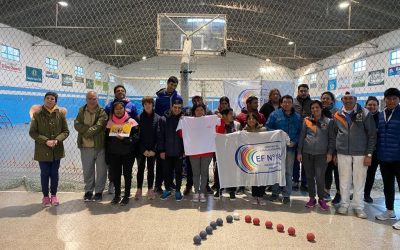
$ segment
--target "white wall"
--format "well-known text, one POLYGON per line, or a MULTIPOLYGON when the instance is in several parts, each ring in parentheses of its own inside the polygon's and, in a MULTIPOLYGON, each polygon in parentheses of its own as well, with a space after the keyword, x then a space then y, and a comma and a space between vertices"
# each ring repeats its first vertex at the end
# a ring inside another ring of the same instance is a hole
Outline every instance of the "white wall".
POLYGON ((400 47, 400 30, 396 30, 379 37, 353 47, 325 59, 321 60, 316 63, 303 67, 295 72, 296 78, 300 79, 299 83, 306 83, 312 85, 310 78, 313 73, 317 73, 317 88, 310 88, 310 94, 315 97, 320 95, 322 92, 327 90, 328 74, 328 69, 332 67, 337 67, 337 89, 333 91, 339 98, 345 91, 350 89, 355 92, 360 100, 365 100, 370 95, 374 95, 381 99, 383 95, 384 90, 390 87, 400 87, 400 76, 388 76, 388 68, 397 65, 390 65, 389 52, 400 47), (374 86, 368 86, 368 73, 371 71, 385 69, 384 85, 374 86), (362 72, 353 73, 353 63, 358 60, 366 58, 366 70, 362 72), (356 77, 364 79, 366 83, 364 87, 350 87, 356 77))

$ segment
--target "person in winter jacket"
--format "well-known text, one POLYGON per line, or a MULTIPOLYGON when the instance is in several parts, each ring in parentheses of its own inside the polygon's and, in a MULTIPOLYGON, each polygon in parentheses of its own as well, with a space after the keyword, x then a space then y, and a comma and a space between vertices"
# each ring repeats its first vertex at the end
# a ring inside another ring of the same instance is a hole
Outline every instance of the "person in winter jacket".
MULTIPOLYGON (((144 176, 144 172, 146 165, 147 160, 147 185, 148 190, 147 194, 147 198, 151 200, 155 198, 155 194, 153 190, 154 176, 154 168, 156 156, 157 148, 157 133, 158 125, 160 117, 154 112, 154 100, 151 96, 147 96, 142 99, 143 111, 140 115, 138 120, 140 133, 139 137, 138 158, 137 187, 137 191, 134 199, 140 199, 142 195, 142 189, 144 176)), ((160 165, 161 173, 158 170, 157 174, 162 174, 162 169, 160 165)))
MULTIPOLYGON (((400 104, 400 90, 396 88, 389 88, 384 93, 384 101, 386 106, 383 112, 379 113, 378 137, 377 144, 377 154, 384 185, 385 204, 387 210, 381 214, 374 217, 378 220, 396 220, 396 215, 394 210, 395 190, 395 178, 398 182, 400 178, 400 104)), ((400 230, 400 220, 391 226, 396 230, 400 230)))
POLYGON ((264 103, 259 112, 263 114, 266 120, 268 120, 270 114, 274 111, 280 108, 280 101, 281 95, 279 89, 275 88, 269 91, 269 95, 268 102, 264 103))
POLYGON ((57 197, 57 193, 59 174, 60 161, 65 155, 63 142, 69 135, 68 126, 66 120, 65 113, 60 110, 57 105, 58 95, 54 92, 46 92, 44 99, 44 104, 40 109, 33 113, 29 131, 29 135, 35 141, 34 160, 38 161, 40 168, 41 184, 43 196, 42 201, 42 205, 46 207, 51 205, 55 206, 59 205, 59 201, 57 197), (50 191, 51 197, 49 197, 49 179, 50 181, 50 191))
POLYGON ((255 96, 250 96, 246 101, 246 108, 244 108, 242 109, 240 114, 236 116, 236 121, 237 121, 242 125, 240 126, 245 127, 246 123, 247 114, 250 112, 251 112, 255 113, 257 117, 257 122, 258 120, 259 124, 265 124, 266 120, 263 114, 259 113, 258 110, 258 98, 255 96))
POLYGON ((121 102, 124 104, 125 108, 126 111, 131 118, 136 119, 137 119, 138 113, 135 104, 130 101, 126 96, 126 90, 124 86, 122 85, 116 85, 114 88, 114 94, 115 96, 113 100, 112 100, 106 105, 105 110, 108 116, 110 116, 111 109, 114 102, 121 102))
POLYGON ((139 128, 137 122, 126 112, 124 103, 120 102, 114 102, 111 110, 110 117, 106 127, 106 161, 110 166, 110 173, 111 179, 115 186, 115 195, 111 202, 111 204, 115 205, 119 203, 123 206, 127 205, 129 202, 130 193, 132 178, 132 168, 135 160, 137 144, 139 139, 139 128), (121 201, 121 174, 123 173, 125 184, 124 196, 121 201))
POLYGON ((176 89, 178 85, 178 80, 175 76, 171 76, 167 81, 167 88, 163 88, 156 92, 155 112, 160 116, 164 116, 167 111, 169 111, 173 104, 175 100, 179 100, 182 101, 182 97, 177 93, 176 89))

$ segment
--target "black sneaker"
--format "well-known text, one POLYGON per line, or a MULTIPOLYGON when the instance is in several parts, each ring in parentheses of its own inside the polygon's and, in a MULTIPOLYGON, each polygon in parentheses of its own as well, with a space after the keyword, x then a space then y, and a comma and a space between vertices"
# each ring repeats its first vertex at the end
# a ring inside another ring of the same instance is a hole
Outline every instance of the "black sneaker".
POLYGON ((102 193, 96 193, 94 196, 94 200, 97 201, 102 201, 102 193))
POLYGON ((236 198, 235 191, 231 191, 233 192, 230 192, 230 200, 232 201, 236 200, 236 198))
POLYGON ((284 204, 289 204, 290 202, 290 197, 283 197, 282 202, 284 204))
POLYGON ((243 187, 239 187, 237 191, 236 192, 237 195, 241 195, 245 194, 245 188, 243 187))
POLYGON ((212 189, 211 189, 209 185, 206 185, 207 193, 209 194, 213 194, 214 193, 212 189))
POLYGON ((368 203, 373 203, 373 199, 369 196, 364 196, 364 201, 368 203))
POLYGON ((299 182, 293 182, 292 189, 294 191, 298 191, 299 189, 299 182))
POLYGON ((220 191, 216 191, 214 194, 214 199, 218 200, 220 197, 220 191))
POLYGON ((155 187, 154 190, 154 192, 160 195, 162 195, 164 191, 163 190, 161 187, 155 187))
POLYGON ((92 201, 93 195, 93 193, 91 192, 86 192, 83 199, 84 199, 85 202, 89 202, 92 201))
POLYGON ((121 199, 120 197, 114 197, 111 202, 112 205, 115 205, 119 203, 121 199))
POLYGON ((276 194, 272 194, 269 199, 271 201, 277 201, 279 197, 280 196, 276 194))
POLYGON ((335 205, 340 203, 341 201, 341 197, 340 193, 336 193, 336 194, 333 200, 332 199, 332 204, 336 204, 335 205))
POLYGON ((326 193, 323 198, 325 202, 330 202, 332 199, 329 193, 326 193))
POLYGON ((120 205, 122 206, 126 206, 129 202, 129 197, 125 197, 121 200, 120 205))

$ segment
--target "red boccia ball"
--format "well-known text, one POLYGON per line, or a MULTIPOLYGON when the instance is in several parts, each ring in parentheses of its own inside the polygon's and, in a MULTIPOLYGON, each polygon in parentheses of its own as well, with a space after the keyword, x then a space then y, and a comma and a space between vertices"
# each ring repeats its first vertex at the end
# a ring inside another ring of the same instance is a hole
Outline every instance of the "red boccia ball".
POLYGON ((315 240, 315 235, 312 233, 308 233, 307 236, 307 240, 311 242, 315 240))
POLYGON ((245 222, 247 223, 251 223, 252 220, 250 215, 246 215, 245 218, 245 222))
POLYGON ((260 219, 256 217, 253 219, 253 224, 256 225, 260 225, 260 219))
POLYGON ((284 233, 284 225, 280 224, 278 224, 277 227, 277 231, 282 233, 283 231, 284 233))
POLYGON ((273 223, 270 221, 266 221, 265 224, 266 228, 268 229, 272 229, 273 223))
POLYGON ((288 234, 292 236, 296 235, 295 234, 295 228, 293 227, 289 227, 288 230, 288 234))

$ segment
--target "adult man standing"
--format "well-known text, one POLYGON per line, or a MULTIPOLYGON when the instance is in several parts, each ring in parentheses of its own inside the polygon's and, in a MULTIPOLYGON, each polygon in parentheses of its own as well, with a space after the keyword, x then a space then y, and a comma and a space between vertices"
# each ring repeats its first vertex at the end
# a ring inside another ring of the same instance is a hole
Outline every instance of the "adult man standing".
MULTIPOLYGON (((302 126, 302 121, 299 114, 294 110, 293 105, 293 97, 289 95, 286 95, 281 98, 281 108, 273 112, 270 116, 266 124, 266 126, 269 131, 281 129, 289 135, 290 142, 287 146, 286 159, 286 169, 285 173, 286 185, 283 189, 282 193, 283 197, 282 201, 285 205, 290 202, 290 197, 292 189, 292 182, 293 164, 295 157, 295 151, 297 147, 302 126)), ((280 188, 278 184, 275 184, 272 188, 271 201, 275 201, 279 198, 280 188)))
MULTIPOLYGON (((310 106, 312 100, 311 99, 309 95, 309 86, 306 84, 300 84, 298 87, 298 94, 296 98, 294 100, 294 108, 297 113, 299 113, 302 119, 311 115, 311 111, 310 106)), ((301 181, 300 179, 300 163, 296 158, 293 167, 293 183, 294 181, 293 187, 296 191, 299 188, 300 180, 301 182, 300 189, 303 191, 307 191, 307 180, 304 168, 301 168, 301 181)))
POLYGON ((352 183, 354 188, 353 193, 353 207, 357 217, 365 219, 367 216, 364 210, 363 193, 367 172, 367 168, 371 165, 372 155, 375 147, 376 139, 376 126, 373 118, 370 112, 356 103, 357 99, 353 94, 347 91, 342 98, 343 108, 335 113, 334 118, 334 122, 338 163, 338 167, 340 183, 340 191, 342 198, 341 204, 337 211, 340 214, 347 215, 350 204, 350 190, 352 183))
POLYGON ((242 109, 240 114, 236 117, 236 120, 240 123, 242 128, 244 128, 246 124, 246 121, 247 115, 250 111, 251 112, 256 114, 258 123, 261 124, 265 124, 266 120, 263 114, 262 114, 258 112, 258 98, 255 96, 250 96, 246 101, 246 108, 244 108, 242 109))
POLYGON ((80 108, 77 116, 74 122, 74 127, 78 133, 77 143, 81 153, 81 158, 85 185, 84 189, 85 189, 84 201, 91 201, 93 197, 93 191, 95 191, 94 200, 98 201, 102 201, 102 194, 104 189, 107 176, 107 166, 105 160, 104 140, 105 138, 104 134, 107 121, 108 118, 106 112, 99 106, 97 93, 94 91, 89 91, 86 96, 86 104, 80 108))
POLYGON ((137 119, 138 114, 137 111, 135 104, 131 102, 127 97, 126 99, 126 90, 124 86, 122 85, 116 85, 114 88, 114 95, 115 95, 114 99, 109 102, 106 106, 105 109, 105 113, 106 111, 107 115, 110 115, 110 111, 112 106, 115 101, 119 101, 123 103, 124 103, 126 112, 128 113, 131 118, 136 119, 137 119))
MULTIPOLYGON (((384 99, 386 106, 385 110, 379 114, 377 153, 384 185, 385 204, 387 210, 381 214, 376 216, 376 220, 387 220, 391 219, 395 221, 396 217, 394 210, 395 190, 395 178, 400 179, 400 148, 399 144, 400 132, 400 90, 396 88, 389 88, 384 93, 384 99)), ((395 230, 400 230, 400 220, 392 226, 395 230)))

